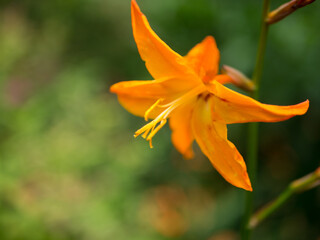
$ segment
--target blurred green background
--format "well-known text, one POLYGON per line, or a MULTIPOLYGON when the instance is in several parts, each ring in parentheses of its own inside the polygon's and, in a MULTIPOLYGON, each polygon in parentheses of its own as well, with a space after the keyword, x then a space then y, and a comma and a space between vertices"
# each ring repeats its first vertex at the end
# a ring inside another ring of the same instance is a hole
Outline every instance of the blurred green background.
MULTIPOLYGON (((50 0, 46 1, 26 0, 1 0, 0 5, 0 232, 0 240, 65 240, 69 239, 116 240, 216 239, 225 240, 237 239, 243 211, 244 191, 236 188, 225 182, 195 145, 196 159, 185 161, 172 146, 168 125, 154 137, 154 149, 149 149, 148 143, 141 138, 133 139, 133 133, 144 124, 144 120, 131 115, 122 108, 108 89, 115 82, 134 79, 150 79, 134 43, 131 29, 130 0, 50 0)), ((319 164, 320 142, 320 5, 318 1, 298 11, 270 28, 260 100, 267 103, 288 105, 310 99, 310 108, 307 114, 283 122, 260 125, 259 173, 255 204, 256 209, 277 196, 289 182, 314 170, 319 164)), ((262 1, 208 0, 138 0, 139 5, 160 37, 182 55, 208 35, 214 35, 221 53, 221 63, 235 67, 250 76, 253 70, 256 53, 262 1)), ((266 240, 311 240, 320 238, 320 188, 296 196, 254 231, 253 239, 266 240)), ((246 150, 246 124, 229 126, 229 137, 245 157, 246 150)), ((272 1, 273 8, 285 1, 272 1)))

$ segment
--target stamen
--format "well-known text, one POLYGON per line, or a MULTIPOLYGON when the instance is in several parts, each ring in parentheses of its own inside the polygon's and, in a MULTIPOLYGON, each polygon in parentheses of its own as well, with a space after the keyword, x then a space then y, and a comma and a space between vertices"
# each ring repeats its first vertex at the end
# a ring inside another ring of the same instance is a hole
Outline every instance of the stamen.
POLYGON ((151 129, 148 129, 147 132, 146 130, 142 136, 145 140, 147 136, 151 129))
POLYGON ((164 108, 171 106, 180 101, 182 100, 180 99, 182 99, 186 96, 184 95, 180 97, 173 101, 166 104, 160 105, 157 106, 164 108))
POLYGON ((160 124, 154 129, 153 130, 149 135, 147 139, 146 139, 147 141, 151 140, 154 135, 166 124, 167 120, 166 118, 162 120, 161 120, 160 124))
POLYGON ((169 103, 162 105, 158 104, 162 101, 165 101, 162 98, 157 100, 151 107, 147 109, 144 116, 146 121, 148 120, 148 116, 156 107, 167 108, 159 114, 155 119, 136 131, 134 135, 134 137, 136 137, 142 134, 142 137, 148 141, 149 141, 150 147, 151 148, 153 148, 152 141, 152 139, 157 132, 166 124, 168 116, 169 116, 172 111, 182 104, 187 102, 192 99, 192 98, 205 91, 206 89, 204 85, 197 86, 199 87, 193 89, 175 100, 169 103))
POLYGON ((145 121, 148 121, 148 117, 151 111, 153 111, 158 104, 162 101, 164 100, 161 98, 159 99, 149 108, 147 110, 144 115, 145 121))

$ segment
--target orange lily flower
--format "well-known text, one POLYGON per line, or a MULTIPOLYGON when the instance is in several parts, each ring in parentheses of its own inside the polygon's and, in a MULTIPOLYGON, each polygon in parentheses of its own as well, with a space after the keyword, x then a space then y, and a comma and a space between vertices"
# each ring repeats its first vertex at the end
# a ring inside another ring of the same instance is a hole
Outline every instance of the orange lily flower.
POLYGON ((310 105, 308 100, 299 104, 288 106, 279 106, 263 104, 249 97, 229 89, 222 85, 235 81, 227 74, 218 74, 219 66, 219 53, 214 38, 209 36, 190 50, 188 54, 184 57, 173 51, 166 43, 161 40, 151 28, 146 18, 140 10, 136 2, 132 0, 131 7, 133 34, 140 54, 145 63, 148 70, 155 80, 141 81, 131 81, 119 82, 110 87, 110 91, 117 94, 119 101, 125 109, 135 115, 144 117, 146 121, 150 118, 154 119, 135 132, 135 137, 140 135, 150 142, 152 148, 151 140, 170 118, 169 124, 172 131, 172 141, 175 147, 186 159, 193 156, 192 144, 195 139, 202 151, 209 159, 218 172, 229 182, 237 187, 252 191, 251 185, 243 158, 234 145, 227 138, 227 124, 250 122, 274 122, 286 120, 296 115, 301 115, 305 113, 310 105))

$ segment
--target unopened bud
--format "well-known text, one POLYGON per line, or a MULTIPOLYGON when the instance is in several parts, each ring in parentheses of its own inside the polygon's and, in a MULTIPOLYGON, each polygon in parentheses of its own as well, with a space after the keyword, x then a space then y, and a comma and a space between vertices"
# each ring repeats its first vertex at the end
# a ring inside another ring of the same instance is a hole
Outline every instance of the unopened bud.
POLYGON ((253 82, 246 76, 238 70, 226 65, 223 65, 221 71, 224 74, 228 75, 233 81, 232 83, 238 87, 242 89, 247 91, 251 91, 255 90, 255 86, 253 82))
POLYGON ((314 2, 316 0, 293 0, 291 1, 286 3, 282 5, 275 10, 269 13, 267 18, 266 21, 268 24, 272 24, 277 22, 289 15, 298 9, 314 2))

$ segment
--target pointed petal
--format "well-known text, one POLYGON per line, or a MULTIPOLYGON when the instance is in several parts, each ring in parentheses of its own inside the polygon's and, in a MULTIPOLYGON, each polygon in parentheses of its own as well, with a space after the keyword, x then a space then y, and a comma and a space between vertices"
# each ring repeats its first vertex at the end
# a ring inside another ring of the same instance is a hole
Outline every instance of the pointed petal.
POLYGON ((191 49, 185 58, 187 59, 188 63, 200 77, 205 82, 212 80, 214 76, 218 73, 220 54, 218 49, 216 45, 215 39, 211 36, 207 36, 203 41, 191 49))
POLYGON ((188 159, 192 158, 194 154, 192 148, 192 144, 194 140, 194 139, 191 126, 191 119, 193 107, 194 104, 190 103, 188 103, 176 109, 172 114, 169 121, 170 127, 172 131, 172 142, 176 149, 187 159, 188 159))
POLYGON ((213 93, 215 102, 214 107, 217 114, 216 117, 218 117, 226 123, 228 124, 233 123, 256 122, 276 122, 285 120, 297 115, 301 115, 305 114, 308 109, 309 105, 309 101, 307 100, 301 103, 294 105, 285 106, 281 106, 265 104, 259 102, 249 97, 234 91, 225 87, 219 83, 214 81, 207 85, 209 91, 213 93))
POLYGON ((175 94, 187 91, 195 87, 196 85, 195 83, 186 79, 182 79, 179 77, 171 77, 167 78, 163 78, 155 80, 137 81, 126 81, 120 82, 115 84, 110 87, 110 91, 117 94, 124 94, 139 98, 143 97, 146 98, 153 98, 155 99, 160 98, 164 98, 169 95, 175 95, 175 94))
MULTIPOLYGON (((142 98, 137 98, 126 95, 118 94, 118 100, 121 105, 129 112, 134 115, 141 117, 144 117, 145 112, 156 102, 156 99, 146 98, 140 97, 142 98)), ((162 110, 164 109, 156 108, 149 114, 149 119, 153 119, 160 114, 162 110)))
POLYGON ((147 69, 154 78, 160 78, 170 76, 184 75, 193 74, 193 71, 187 66, 184 58, 172 50, 166 43, 161 40, 151 28, 149 24, 147 19, 140 10, 135 0, 132 0, 131 5, 132 24, 134 37, 140 54, 142 59, 145 61, 147 69))
POLYGON ((218 74, 220 75, 216 75, 214 78, 214 81, 216 81, 220 83, 221 84, 223 84, 234 83, 233 79, 228 75, 224 74, 218 74))
POLYGON ((214 120, 215 113, 213 112, 215 104, 212 97, 200 97, 198 100, 193 112, 192 121, 192 128, 196 140, 204 154, 208 157, 212 164, 221 175, 230 183, 237 187, 250 191, 252 191, 251 184, 247 172, 245 163, 242 157, 233 144, 227 140, 227 129, 226 124, 214 120))
MULTIPOLYGON (((165 104, 169 102, 178 97, 185 92, 195 87, 194 82, 190 81, 186 81, 186 79, 174 78, 161 78, 163 79, 144 81, 126 81, 120 82, 115 84, 110 87, 110 91, 117 94, 119 101, 123 107, 131 113, 138 116, 144 116, 145 111, 155 103, 158 99, 162 99, 162 104, 165 104)), ((150 113, 149 117, 153 118, 165 109, 157 107, 150 113)))

